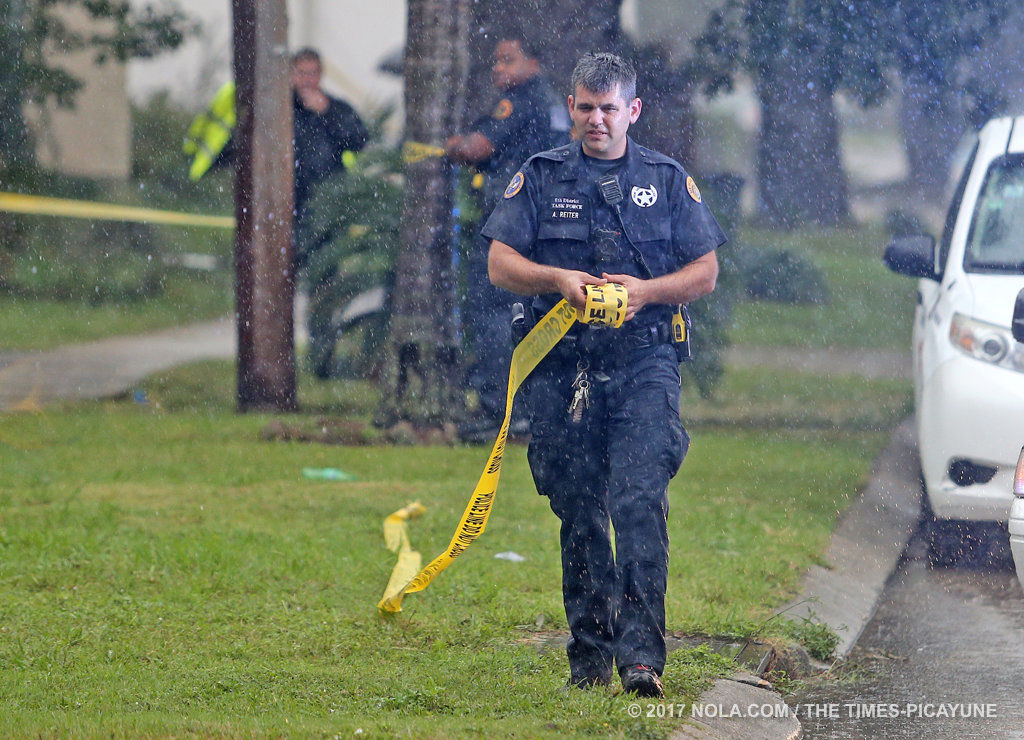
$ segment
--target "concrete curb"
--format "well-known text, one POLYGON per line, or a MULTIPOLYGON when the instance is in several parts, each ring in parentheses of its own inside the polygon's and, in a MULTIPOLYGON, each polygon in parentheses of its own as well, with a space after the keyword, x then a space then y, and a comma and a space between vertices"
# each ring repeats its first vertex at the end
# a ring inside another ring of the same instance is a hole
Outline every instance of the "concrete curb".
POLYGON ((674 740, 796 740, 803 735, 802 727, 794 711, 789 708, 778 693, 754 684, 760 680, 745 674, 738 674, 730 678, 716 680, 712 688, 701 696, 691 707, 691 714, 686 724, 669 735, 674 740))
MULTIPOLYGON (((777 612, 793 619, 807 618, 827 625, 841 637, 835 653, 841 657, 847 656, 875 612, 879 596, 898 563, 917 525, 920 506, 920 492, 917 476, 916 436, 912 418, 903 421, 894 432, 887 446, 874 462, 869 481, 859 497, 841 515, 824 557, 830 567, 814 566, 805 575, 800 595, 777 612)), ((804 735, 795 713, 781 709, 786 704, 778 693, 758 686, 744 674, 739 673, 728 679, 720 679, 694 703, 716 715, 689 719, 686 725, 671 734, 672 739, 732 740, 737 739, 793 740, 804 735)))
POLYGON ((830 567, 813 566, 805 576, 802 589, 798 597, 777 612, 793 619, 807 618, 827 625, 841 637, 835 652, 841 657, 847 656, 874 613, 882 589, 895 568, 917 525, 920 508, 920 491, 916 473, 917 467, 916 442, 912 419, 906 419, 897 427, 888 445, 875 461, 869 482, 860 496, 841 516, 824 557, 830 567))

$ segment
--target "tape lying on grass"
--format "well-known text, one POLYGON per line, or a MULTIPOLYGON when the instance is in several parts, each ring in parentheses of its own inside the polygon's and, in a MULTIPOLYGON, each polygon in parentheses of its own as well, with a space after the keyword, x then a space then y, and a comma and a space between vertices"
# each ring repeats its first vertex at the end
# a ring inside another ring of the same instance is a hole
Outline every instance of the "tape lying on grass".
POLYGON ((577 320, 619 328, 624 321, 628 300, 626 289, 617 283, 587 287, 587 304, 582 318, 564 298, 540 320, 514 350, 510 367, 504 418, 487 462, 448 547, 420 572, 410 579, 398 574, 399 568, 408 568, 410 560, 403 563, 401 554, 378 607, 383 612, 400 612, 403 595, 424 590, 438 574, 446 568, 483 533, 491 512, 500 476, 501 466, 508 433, 513 399, 522 382, 565 335, 577 320))

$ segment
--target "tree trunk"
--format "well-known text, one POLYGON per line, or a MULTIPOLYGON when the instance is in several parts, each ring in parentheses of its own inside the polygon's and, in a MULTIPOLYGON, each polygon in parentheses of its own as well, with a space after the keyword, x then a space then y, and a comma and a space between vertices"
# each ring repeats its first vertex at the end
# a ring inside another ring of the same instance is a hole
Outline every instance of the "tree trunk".
POLYGON ((235 136, 238 157, 235 188, 236 230, 236 285, 238 348, 238 410, 290 411, 296 408, 296 384, 293 336, 293 284, 291 236, 293 197, 292 111, 287 48, 287 16, 284 0, 233 0, 237 125, 235 136))
POLYGON ((899 117, 909 168, 908 180, 914 191, 924 197, 936 201, 940 199, 949 174, 950 158, 966 128, 966 121, 960 97, 960 91, 947 84, 938 84, 913 71, 903 72, 903 87, 899 117))
MULTIPOLYGON (((695 86, 694 76, 688 65, 670 66, 666 61, 669 56, 669 50, 655 46, 636 50, 631 56, 639 71, 638 92, 643 104, 640 119, 630 129, 629 133, 638 143, 658 151, 679 161, 683 166, 692 171, 696 129, 696 122, 693 111, 693 101, 695 86)), ((697 180, 703 185, 705 176, 712 173, 702 172, 697 180)))
POLYGON ((757 87, 762 109, 762 121, 757 154, 757 173, 760 211, 769 223, 789 228, 808 222, 824 226, 835 226, 849 218, 848 189, 839 149, 839 128, 833 105, 833 91, 823 82, 821 54, 812 48, 790 42, 776 58, 762 69, 757 87))
MULTIPOLYGON (((458 341, 454 320, 456 304, 456 282, 453 267, 453 184, 451 164, 441 157, 406 164, 401 245, 397 259, 391 331, 386 362, 386 390, 377 421, 387 426, 403 420, 421 428, 455 421, 462 412, 458 341)), ((405 61, 405 134, 408 140, 439 145, 459 127, 468 65, 469 0, 409 0, 405 61)))

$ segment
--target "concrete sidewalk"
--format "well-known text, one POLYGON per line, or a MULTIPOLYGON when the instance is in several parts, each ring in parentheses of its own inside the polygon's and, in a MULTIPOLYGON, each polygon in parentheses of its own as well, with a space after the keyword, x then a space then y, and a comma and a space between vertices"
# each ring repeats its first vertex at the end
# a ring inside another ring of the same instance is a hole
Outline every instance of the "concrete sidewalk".
MULTIPOLYGON (((233 318, 223 319, 169 329, 150 334, 121 336, 89 343, 67 345, 43 352, 0 353, 0 411, 36 408, 51 401, 104 398, 123 394, 152 373, 199 360, 234 358, 236 351, 236 336, 233 318)), ((730 347, 726 354, 726 365, 732 367, 773 367, 805 372, 861 375, 869 378, 910 376, 910 356, 896 352, 871 352, 814 350, 797 352, 759 347, 730 347)), ((305 341, 305 321, 295 321, 295 340, 299 345, 305 341)), ((304 316, 305 302, 300 296, 296 302, 296 317, 304 316)))
POLYGON ((51 401, 104 398, 123 394, 152 373, 203 359, 214 358, 233 358, 237 349, 234 319, 225 319, 166 330, 144 335, 120 336, 95 342, 62 346, 49 351, 22 353, 8 357, 8 361, 0 367, 0 411, 36 408, 51 401))

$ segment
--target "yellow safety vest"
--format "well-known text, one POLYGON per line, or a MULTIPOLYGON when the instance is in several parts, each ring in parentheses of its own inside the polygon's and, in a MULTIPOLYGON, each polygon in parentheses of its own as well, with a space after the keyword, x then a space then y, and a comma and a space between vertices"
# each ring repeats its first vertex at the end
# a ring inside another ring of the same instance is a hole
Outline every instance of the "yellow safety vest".
POLYGON ((190 179, 197 182, 210 168, 231 137, 237 119, 235 107, 235 83, 231 81, 222 86, 213 98, 207 110, 196 117, 189 126, 183 146, 184 152, 193 157, 189 172, 190 179))

